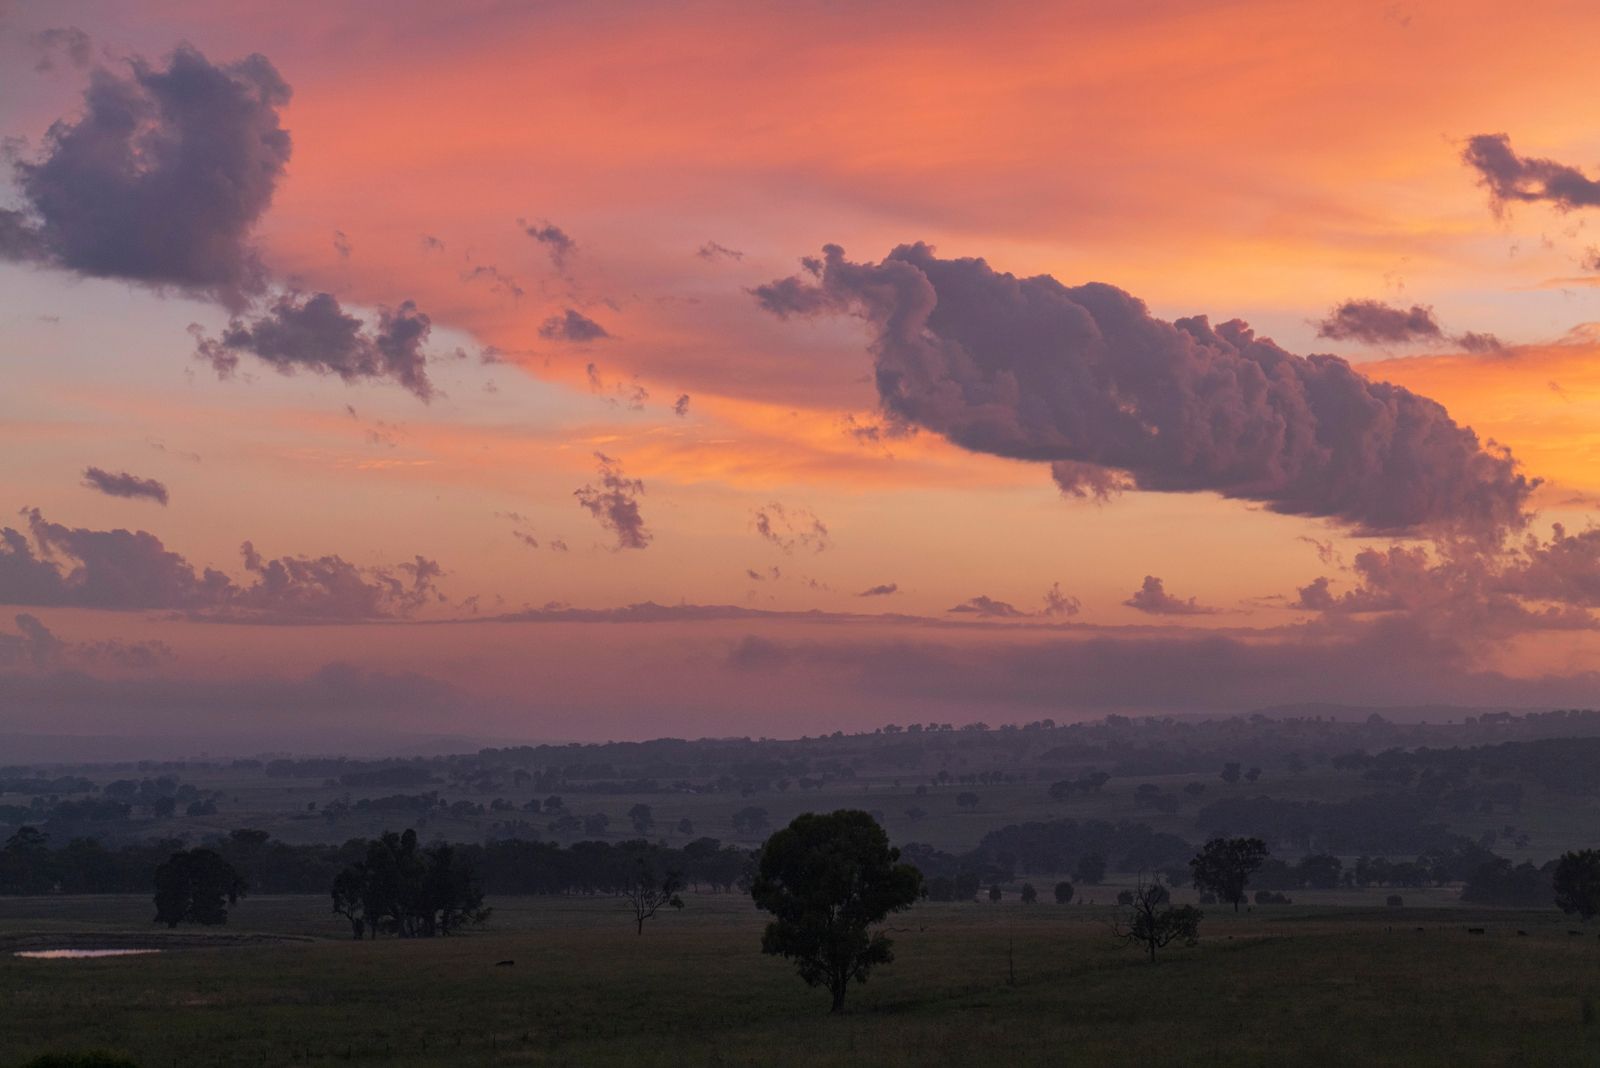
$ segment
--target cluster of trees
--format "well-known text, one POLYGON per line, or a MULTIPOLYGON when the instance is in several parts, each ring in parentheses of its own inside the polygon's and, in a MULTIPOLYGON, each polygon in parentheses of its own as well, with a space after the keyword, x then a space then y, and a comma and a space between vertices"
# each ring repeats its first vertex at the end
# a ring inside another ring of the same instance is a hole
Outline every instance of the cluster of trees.
POLYGON ((342 869, 332 882, 333 911, 349 920, 354 938, 375 937, 381 932, 404 937, 426 937, 449 934, 466 925, 484 922, 491 912, 483 905, 484 893, 472 868, 459 860, 457 848, 444 843, 422 848, 413 828, 402 833, 388 832, 366 843, 366 856, 342 869))
MULTIPOLYGON (((454 844, 456 858, 474 871, 488 894, 615 894, 627 886, 642 859, 654 870, 678 872, 689 887, 727 893, 747 882, 753 865, 751 851, 702 837, 675 849, 641 840, 618 842, 590 841, 564 846, 548 841, 507 839, 481 844, 454 844)), ((175 840, 158 839, 109 847, 96 838, 76 837, 59 846, 37 828, 24 826, 0 844, 0 894, 91 893, 138 893, 148 889, 151 871, 186 844, 175 840)), ((255 829, 241 829, 202 844, 229 862, 258 893, 326 893, 337 874, 369 858, 369 840, 360 837, 338 845, 289 845, 255 829)))

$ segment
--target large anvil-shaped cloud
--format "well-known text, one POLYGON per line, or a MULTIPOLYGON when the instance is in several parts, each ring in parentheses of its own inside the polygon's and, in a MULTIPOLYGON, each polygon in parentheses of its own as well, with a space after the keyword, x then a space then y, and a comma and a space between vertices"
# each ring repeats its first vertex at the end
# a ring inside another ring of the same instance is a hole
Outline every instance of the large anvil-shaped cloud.
POLYGON ((838 246, 826 246, 824 260, 806 263, 815 280, 794 276, 754 290, 758 303, 777 315, 859 312, 872 324, 877 390, 890 417, 935 431, 962 447, 999 456, 1056 463, 1072 486, 1081 483, 1084 464, 1128 472, 1140 489, 1208 492, 1259 502, 1278 512, 1332 519, 1366 533, 1451 529, 1496 532, 1524 525, 1524 505, 1537 482, 1521 475, 1509 453, 1484 446, 1471 429, 1456 424, 1440 404, 1398 386, 1368 380, 1339 357, 1290 354, 1236 320, 1213 326, 1202 316, 1168 322, 1152 317, 1141 300, 1100 282, 1068 288, 1049 276, 1022 278, 995 271, 983 259, 941 259, 921 243, 898 247, 880 263, 852 263, 838 246))

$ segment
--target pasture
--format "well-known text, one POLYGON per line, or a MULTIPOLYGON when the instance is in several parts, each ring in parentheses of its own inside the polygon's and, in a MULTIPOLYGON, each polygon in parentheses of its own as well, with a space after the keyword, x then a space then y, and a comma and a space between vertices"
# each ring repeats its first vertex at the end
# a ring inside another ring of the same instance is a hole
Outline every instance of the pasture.
POLYGON ((47 1051, 99 1047, 124 1051, 145 1068, 266 1065, 714 1065, 1149 1064, 1575 1065, 1600 1063, 1600 938, 1557 913, 1470 909, 1445 903, 1392 910, 1306 894, 1293 905, 1238 914, 1210 907, 1196 948, 1171 947, 1154 967, 1108 934, 1109 907, 1100 905, 922 904, 893 919, 897 960, 852 990, 846 1015, 829 1018, 825 993, 805 988, 785 962, 758 953, 762 916, 740 895, 690 895, 685 910, 656 918, 636 937, 616 899, 597 897, 499 898, 491 925, 457 938, 353 943, 321 897, 250 897, 223 930, 157 929, 145 897, 0 898, 0 1064, 10 1065, 47 1051), (158 955, 73 961, 21 960, 13 950, 46 945, 164 945, 158 955))

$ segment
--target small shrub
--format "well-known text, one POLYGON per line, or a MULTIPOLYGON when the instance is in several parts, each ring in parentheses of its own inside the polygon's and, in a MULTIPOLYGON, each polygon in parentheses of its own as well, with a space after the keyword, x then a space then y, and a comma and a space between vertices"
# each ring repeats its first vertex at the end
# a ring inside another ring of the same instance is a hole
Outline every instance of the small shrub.
POLYGON ((1387 907, 1401 907, 1404 905, 1403 896, 1396 894, 1387 895, 1386 902, 1387 907))

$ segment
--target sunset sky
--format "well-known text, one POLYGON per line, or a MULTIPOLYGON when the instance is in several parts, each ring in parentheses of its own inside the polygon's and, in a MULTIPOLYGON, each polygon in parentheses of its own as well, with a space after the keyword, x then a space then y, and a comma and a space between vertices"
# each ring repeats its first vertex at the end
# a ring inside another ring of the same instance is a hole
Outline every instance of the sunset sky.
POLYGON ((1600 142, 1592 3, 697 4, 0 2, 0 369, 0 732, 216 739, 314 750, 322 739, 416 733, 549 740, 718 735, 791 736, 903 723, 1245 711, 1288 703, 1588 707, 1600 702, 1600 142))

